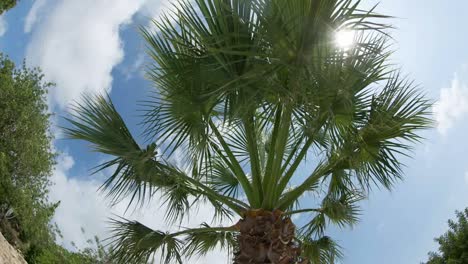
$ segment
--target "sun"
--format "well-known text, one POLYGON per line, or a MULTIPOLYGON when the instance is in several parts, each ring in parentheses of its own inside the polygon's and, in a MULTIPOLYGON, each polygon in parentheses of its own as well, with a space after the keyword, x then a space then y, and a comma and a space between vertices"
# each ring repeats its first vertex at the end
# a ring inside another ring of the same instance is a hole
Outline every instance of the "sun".
POLYGON ((355 35, 353 31, 351 30, 340 30, 335 33, 335 44, 340 48, 344 49, 348 49, 352 47, 354 43, 354 39, 355 35))

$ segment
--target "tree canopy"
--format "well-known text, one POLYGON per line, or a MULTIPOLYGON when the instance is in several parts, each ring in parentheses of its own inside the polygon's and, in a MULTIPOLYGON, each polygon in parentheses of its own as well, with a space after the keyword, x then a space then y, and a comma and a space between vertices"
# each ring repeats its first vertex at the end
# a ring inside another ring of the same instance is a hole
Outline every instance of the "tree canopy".
POLYGON ((174 224, 188 217, 190 208, 206 203, 213 206, 213 219, 242 219, 232 226, 219 227, 200 223, 202 227, 185 229, 172 233, 152 229, 138 222, 124 219, 113 220, 113 258, 119 263, 151 260, 157 252, 161 253, 165 263, 204 254, 218 246, 236 250, 235 263, 331 263, 341 254, 339 247, 325 232, 330 223, 342 227, 356 224, 359 214, 359 203, 373 186, 391 188, 403 175, 401 157, 409 154, 413 144, 421 140, 418 131, 429 127, 430 101, 387 60, 391 54, 386 16, 376 13, 374 9, 363 10, 359 0, 195 0, 180 1, 150 27, 141 29, 152 60, 147 73, 155 88, 154 93, 143 101, 142 125, 146 142, 140 142, 134 137, 108 95, 87 95, 75 105, 66 130, 68 137, 91 142, 93 150, 107 155, 109 160, 99 165, 95 171, 113 169, 103 186, 110 198, 117 202, 128 196, 131 204, 142 204, 158 196, 167 209, 165 213, 168 224, 174 224), (348 30, 354 34, 353 45, 343 48, 335 42, 336 33, 348 30), (306 224, 296 229, 290 217, 301 213, 306 224))
POLYGON ((60 235, 59 230, 51 221, 58 203, 54 204, 49 202, 48 191, 51 184, 50 177, 55 161, 55 155, 52 149, 52 139, 46 97, 47 90, 54 85, 44 81, 44 77, 38 69, 29 69, 24 64, 19 68, 9 59, 0 53, 0 230, 7 240, 24 255, 29 264, 96 264, 104 249, 100 244, 94 245, 83 251, 75 253, 55 244, 56 235, 60 235), (93 250, 97 246, 99 250, 93 250))
POLYGON ((16 70, 14 63, 0 54, 0 184, 0 222, 2 226, 2 231, 7 239, 15 244, 21 241, 27 241, 32 244, 48 243, 51 239, 49 223, 54 211, 55 205, 48 202, 47 191, 50 184, 49 177, 54 164, 54 156, 51 145, 51 136, 49 130, 49 116, 45 97, 47 89, 51 84, 43 82, 42 76, 39 71, 27 69, 24 65, 16 70))
POLYGON ((456 211, 456 219, 448 221, 449 230, 444 234, 434 240, 439 244, 438 252, 429 252, 429 259, 425 264, 463 264, 468 263, 468 207, 463 211, 456 211))
POLYGON ((0 15, 1 15, 5 12, 12 8, 17 4, 17 0, 1 0, 0 3, 0 15))

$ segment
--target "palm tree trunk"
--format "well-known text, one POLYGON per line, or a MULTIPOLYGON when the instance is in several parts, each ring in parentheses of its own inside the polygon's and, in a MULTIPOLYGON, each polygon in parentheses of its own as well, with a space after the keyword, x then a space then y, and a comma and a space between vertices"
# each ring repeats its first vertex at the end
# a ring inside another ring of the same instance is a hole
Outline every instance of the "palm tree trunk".
POLYGON ((299 245, 294 242, 295 230, 295 226, 289 217, 285 217, 281 211, 278 210, 272 211, 258 210, 252 210, 245 213, 244 218, 239 221, 236 226, 240 233, 238 237, 238 250, 235 254, 234 260, 234 264, 263 264, 267 263, 278 264, 307 263, 305 260, 299 261, 300 249, 299 245))

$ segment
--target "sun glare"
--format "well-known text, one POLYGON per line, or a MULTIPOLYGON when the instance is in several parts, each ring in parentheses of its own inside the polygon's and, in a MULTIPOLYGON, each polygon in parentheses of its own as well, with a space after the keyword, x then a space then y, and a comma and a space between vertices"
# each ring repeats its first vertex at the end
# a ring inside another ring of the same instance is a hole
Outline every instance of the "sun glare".
POLYGON ((335 42, 338 47, 344 49, 349 49, 354 43, 354 32, 350 30, 340 30, 335 33, 335 42))

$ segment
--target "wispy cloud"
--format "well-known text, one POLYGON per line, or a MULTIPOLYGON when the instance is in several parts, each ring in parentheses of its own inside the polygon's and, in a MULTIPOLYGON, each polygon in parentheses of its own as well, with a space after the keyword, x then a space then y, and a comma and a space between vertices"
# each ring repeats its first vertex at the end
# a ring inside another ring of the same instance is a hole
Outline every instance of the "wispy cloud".
POLYGON ((37 0, 35 1, 34 1, 32 6, 27 15, 25 19, 24 28, 24 32, 26 33, 30 33, 32 29, 39 19, 41 17, 40 14, 44 10, 48 0, 37 0))
POLYGON ((0 15, 0 37, 4 35, 6 33, 8 24, 7 23, 3 15, 0 15))
POLYGON ((122 68, 122 72, 126 79, 127 80, 128 80, 134 77, 136 73, 137 74, 140 73, 140 76, 143 76, 144 70, 145 54, 142 52, 137 55, 135 60, 131 64, 126 66, 122 68))
POLYGON ((179 4, 178 1, 168 0, 146 0, 139 13, 142 15, 151 19, 157 19, 161 14, 163 10, 169 10, 174 9, 175 5, 179 4))
POLYGON ((467 84, 462 81, 456 73, 453 79, 452 79, 450 87, 446 88, 442 88, 440 91, 440 97, 434 106, 433 110, 437 124, 437 128, 440 133, 444 135, 447 133, 449 129, 456 125, 457 122, 460 121, 468 115, 468 88, 467 84))

